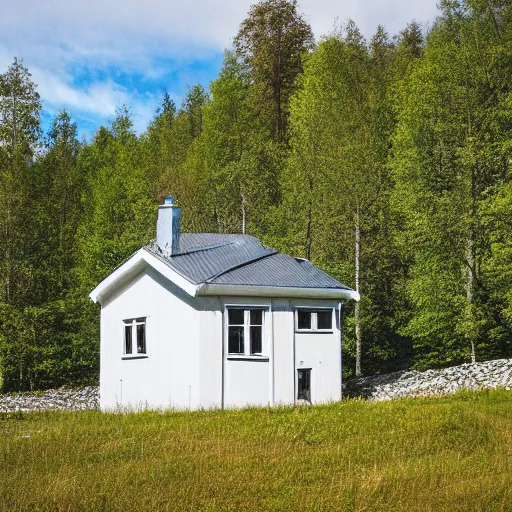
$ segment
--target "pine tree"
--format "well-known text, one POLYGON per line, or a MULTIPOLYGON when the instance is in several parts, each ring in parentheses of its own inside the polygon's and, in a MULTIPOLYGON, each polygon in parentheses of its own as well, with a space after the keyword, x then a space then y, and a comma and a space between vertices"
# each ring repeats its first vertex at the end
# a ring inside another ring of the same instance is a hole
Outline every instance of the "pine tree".
POLYGON ((313 48, 313 35, 310 27, 301 15, 297 13, 297 0, 266 0, 253 5, 234 40, 235 53, 246 67, 252 78, 251 96, 258 116, 265 120, 273 140, 279 142, 285 141, 289 114, 289 100, 295 89, 295 80, 302 71, 302 55, 313 48))
POLYGON ((269 206, 277 202, 278 185, 275 172, 276 156, 279 152, 267 136, 267 132, 248 100, 248 92, 251 86, 249 75, 244 72, 232 53, 227 51, 223 68, 218 79, 211 83, 211 100, 204 110, 204 129, 198 146, 204 157, 203 177, 207 178, 204 188, 203 204, 209 204, 210 215, 215 221, 215 231, 249 233, 260 235, 264 232, 269 206))
POLYGON ((20 224, 19 215, 30 188, 27 178, 27 171, 31 162, 40 132, 40 118, 41 102, 30 74, 21 61, 15 60, 4 75, 0 75, 0 240, 1 251, 0 256, 1 283, 0 300, 9 304, 22 303, 29 273, 23 263, 23 228, 20 224))

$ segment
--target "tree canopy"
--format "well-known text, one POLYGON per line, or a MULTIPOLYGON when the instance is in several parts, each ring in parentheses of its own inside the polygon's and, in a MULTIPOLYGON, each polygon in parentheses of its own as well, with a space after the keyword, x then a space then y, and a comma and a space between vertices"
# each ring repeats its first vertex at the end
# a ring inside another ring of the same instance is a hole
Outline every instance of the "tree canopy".
POLYGON ((41 100, 27 68, 17 58, 0 77, 0 376, 4 390, 36 389, 72 382, 91 382, 98 378, 99 310, 87 297, 92 288, 132 253, 155 237, 156 207, 167 194, 174 194, 183 210, 183 231, 247 233, 282 251, 308 259, 344 283, 361 291, 362 302, 345 306, 343 349, 344 375, 382 373, 407 368, 425 369, 512 355, 512 85, 512 5, 503 0, 442 0, 437 20, 428 32, 414 21, 392 38, 381 25, 367 42, 351 20, 315 42, 310 27, 294 0, 264 0, 252 6, 225 54, 222 70, 208 88, 192 85, 180 105, 166 92, 144 133, 134 132, 129 107, 121 107, 109 126, 100 126, 90 142, 79 142, 75 123, 66 111, 58 112, 45 135, 41 127, 41 100))

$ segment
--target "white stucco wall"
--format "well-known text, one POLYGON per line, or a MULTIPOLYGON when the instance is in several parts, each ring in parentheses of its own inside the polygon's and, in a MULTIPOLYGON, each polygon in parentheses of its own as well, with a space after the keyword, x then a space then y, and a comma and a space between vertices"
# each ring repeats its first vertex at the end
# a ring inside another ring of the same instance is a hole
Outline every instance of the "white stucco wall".
POLYGON ((294 318, 293 309, 289 300, 274 299, 272 302, 273 309, 274 363, 274 404, 293 404, 295 399, 295 386, 294 341, 294 318))
POLYGON ((223 338, 223 320, 222 303, 220 297, 204 297, 199 299, 201 306, 200 336, 199 339, 200 347, 199 351, 200 365, 200 401, 201 407, 206 409, 213 408, 222 408, 222 403, 223 385, 222 381, 223 367, 223 352, 222 348, 223 338))
MULTIPOLYGON (((311 403, 323 403, 341 400, 341 359, 340 334, 338 322, 338 304, 332 301, 309 301, 296 301, 292 303, 292 308, 305 307, 313 309, 332 308, 332 331, 328 333, 306 332, 300 331, 295 328, 295 369, 311 369, 311 403)), ((297 370, 295 376, 295 390, 297 385, 297 370)))
POLYGON ((231 359, 226 362, 225 391, 225 395, 224 406, 228 408, 236 408, 250 406, 264 406, 270 403, 270 397, 269 380, 270 378, 268 361, 249 360, 235 360, 231 359))
POLYGON ((297 300, 233 297, 192 297, 155 271, 149 268, 103 304, 101 318, 101 344, 100 405, 103 410, 121 408, 137 409, 154 408, 199 409, 197 408, 260 406, 279 404, 293 404, 297 396, 297 368, 311 368, 312 403, 340 400, 341 395, 340 339, 335 312, 332 332, 323 334, 296 332, 295 308, 300 306, 313 308, 328 307, 336 308, 338 304, 330 300, 297 300), (230 306, 256 306, 265 308, 264 331, 264 357, 254 359, 227 355, 227 320, 226 309, 230 306), (146 317, 147 358, 135 359, 123 358, 123 319, 146 317))
POLYGON ((200 364, 199 353, 200 313, 196 299, 190 297, 155 271, 148 269, 103 305, 101 315, 100 384, 100 405, 102 409, 129 408, 164 408, 193 409, 200 406, 200 364), (146 317, 146 335, 147 357, 138 359, 125 358, 123 352, 123 319, 146 317))
POLYGON ((271 300, 267 298, 253 297, 221 297, 224 313, 223 322, 224 344, 224 359, 223 378, 224 386, 223 406, 227 408, 236 408, 250 406, 265 406, 272 402, 272 382, 271 363, 272 341, 272 323, 271 300), (227 315, 226 310, 230 307, 236 307, 241 305, 245 308, 255 307, 264 309, 263 324, 263 357, 250 358, 228 354, 227 327, 227 315))

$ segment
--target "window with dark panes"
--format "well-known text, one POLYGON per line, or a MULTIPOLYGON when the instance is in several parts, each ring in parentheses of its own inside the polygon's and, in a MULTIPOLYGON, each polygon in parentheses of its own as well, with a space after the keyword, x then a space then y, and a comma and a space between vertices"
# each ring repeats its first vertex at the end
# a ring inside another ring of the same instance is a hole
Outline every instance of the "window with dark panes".
POLYGON ((140 318, 139 320, 138 318, 136 325, 137 337, 137 353, 145 354, 146 352, 146 345, 145 326, 145 322, 143 323, 139 323, 140 318))
POLYGON ((330 330, 332 329, 332 310, 328 310, 324 311, 318 311, 316 312, 317 320, 317 329, 330 330))
POLYGON ((311 323, 312 317, 312 313, 309 311, 299 309, 298 312, 298 329, 311 329, 312 327, 311 323))
POLYGON ((228 354, 244 354, 244 342, 245 320, 245 311, 242 309, 228 309, 228 354))
POLYGON ((252 308, 248 309, 236 308, 228 308, 228 354, 249 355, 262 355, 264 352, 264 337, 263 333, 264 323, 264 309, 260 308, 252 308))
POLYGON ((263 318, 263 310, 249 310, 250 330, 250 340, 251 348, 250 350, 251 354, 262 354, 262 340, 263 318))
POLYGON ((315 310, 298 308, 296 313, 297 317, 297 330, 301 330, 314 331, 318 330, 323 331, 330 331, 333 329, 332 318, 333 320, 332 309, 323 309, 315 310))
POLYGON ((132 327, 131 322, 129 325, 125 325, 124 330, 124 349, 125 347, 124 353, 127 354, 131 354, 132 352, 132 327))
POLYGON ((137 318, 135 319, 124 320, 124 354, 128 356, 133 355, 146 355, 146 318, 137 318))

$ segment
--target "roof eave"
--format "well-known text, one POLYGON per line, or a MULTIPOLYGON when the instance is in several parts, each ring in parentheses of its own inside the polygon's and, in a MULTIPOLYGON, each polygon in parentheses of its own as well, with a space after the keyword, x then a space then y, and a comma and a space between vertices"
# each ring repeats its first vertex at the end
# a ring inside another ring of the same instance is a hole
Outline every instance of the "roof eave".
POLYGON ((334 288, 288 287, 274 286, 240 285, 209 283, 196 284, 190 281, 171 268, 169 264, 145 248, 141 248, 117 268, 96 287, 89 295, 93 301, 102 304, 108 299, 142 273, 146 268, 151 267, 191 296, 232 296, 298 298, 336 299, 360 301, 359 293, 350 289, 334 288))
POLYGON ((198 287, 196 295, 201 296, 253 296, 291 298, 339 299, 360 301, 359 293, 351 289, 331 288, 288 287, 270 286, 242 285, 219 284, 211 283, 208 284, 204 283, 198 287))
POLYGON ((151 267, 182 289, 191 296, 196 296, 198 289, 197 285, 189 281, 173 270, 170 266, 147 250, 142 248, 130 257, 99 284, 88 296, 94 301, 102 304, 110 297, 140 274, 146 267, 151 267))

